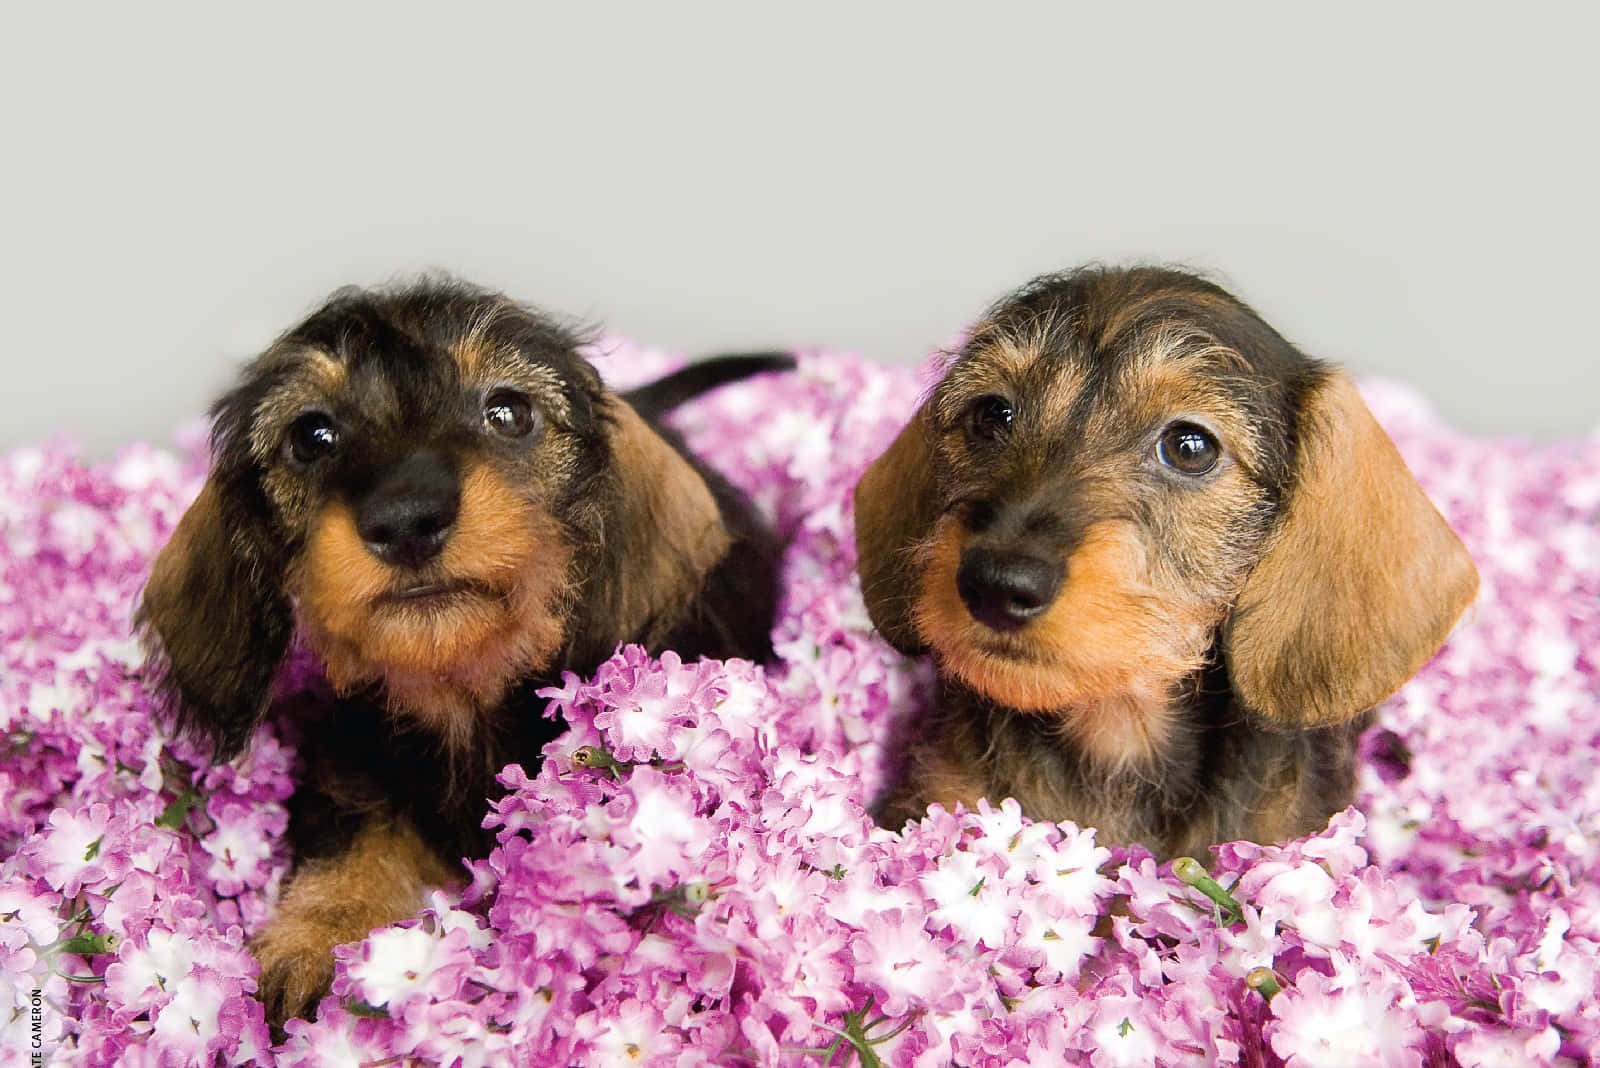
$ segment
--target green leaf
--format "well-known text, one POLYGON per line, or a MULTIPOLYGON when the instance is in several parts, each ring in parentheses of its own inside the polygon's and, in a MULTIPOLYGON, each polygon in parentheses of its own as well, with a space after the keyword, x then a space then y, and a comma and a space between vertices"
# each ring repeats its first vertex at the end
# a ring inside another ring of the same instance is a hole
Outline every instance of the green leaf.
POLYGON ((199 801, 199 794, 191 787, 186 786, 180 796, 170 803, 156 820, 156 825, 177 831, 185 824, 190 813, 199 801))
POLYGON ((353 998, 348 998, 343 1001, 343 1008, 353 1016, 376 1019, 389 1019, 389 1012, 385 1009, 374 1006, 362 1000, 353 998))

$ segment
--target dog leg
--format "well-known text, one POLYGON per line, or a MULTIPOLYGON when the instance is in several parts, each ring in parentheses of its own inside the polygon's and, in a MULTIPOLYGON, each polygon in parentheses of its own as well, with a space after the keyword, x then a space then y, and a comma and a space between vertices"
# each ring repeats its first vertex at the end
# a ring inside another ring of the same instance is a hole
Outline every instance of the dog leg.
POLYGON ((260 965, 259 996, 266 1006, 268 1019, 276 1028, 291 1017, 311 1015, 333 979, 333 947, 365 938, 374 929, 410 918, 423 906, 428 891, 461 879, 432 852, 409 823, 397 819, 365 825, 345 853, 304 863, 291 878, 272 921, 250 941, 249 949, 260 965))

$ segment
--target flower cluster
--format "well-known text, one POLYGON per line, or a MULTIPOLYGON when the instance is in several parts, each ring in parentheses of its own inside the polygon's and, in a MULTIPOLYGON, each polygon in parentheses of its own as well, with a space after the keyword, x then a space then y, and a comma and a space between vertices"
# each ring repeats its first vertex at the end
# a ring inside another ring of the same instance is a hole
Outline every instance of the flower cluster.
POLYGON ((244 939, 268 915, 270 893, 283 868, 277 849, 285 828, 292 755, 268 733, 236 764, 207 768, 190 746, 168 739, 153 725, 151 697, 139 674, 143 656, 129 634, 129 614, 154 552, 199 482, 197 435, 191 434, 187 460, 136 447, 104 467, 86 467, 63 448, 19 450, 0 463, 0 731, 0 798, 0 1063, 25 1063, 32 1052, 52 1052, 88 1063, 108 1063, 130 1049, 156 1051, 152 1061, 180 1064, 265 1059, 269 1042, 244 939))
MULTIPOLYGON (((874 827, 866 807, 894 769, 893 739, 932 699, 928 668, 899 656, 872 633, 855 576, 850 487, 913 410, 930 376, 813 352, 794 376, 733 386, 685 406, 676 419, 687 440, 749 491, 789 541, 774 665, 696 661, 624 647, 591 678, 568 677, 543 695, 569 728, 536 768, 505 768, 505 795, 484 809, 498 842, 461 895, 436 894, 420 916, 338 950, 335 983, 315 1022, 293 1021, 276 1047, 264 1024, 245 940, 267 919, 287 862, 282 841, 295 766, 291 733, 269 723, 235 764, 213 768, 159 727, 128 626, 149 560, 198 486, 204 458, 193 430, 177 455, 139 447, 92 466, 63 447, 22 449, 0 460, 0 1066, 27 1063, 33 1050, 73 1063, 742 1065, 1579 1064, 1599 1055, 1600 781, 1591 770, 1600 741, 1600 471, 1584 461, 1600 437, 1541 448, 1454 433, 1403 388, 1372 384, 1367 398, 1480 563, 1484 592, 1444 652, 1390 702, 1365 740, 1360 803, 1320 833, 1278 848, 1239 844, 1175 865, 1097 843, 1093 829, 1029 823, 1010 802, 930 815, 899 834, 874 827)), ((595 359, 609 378, 634 382, 674 365, 672 355, 607 341, 595 359)))

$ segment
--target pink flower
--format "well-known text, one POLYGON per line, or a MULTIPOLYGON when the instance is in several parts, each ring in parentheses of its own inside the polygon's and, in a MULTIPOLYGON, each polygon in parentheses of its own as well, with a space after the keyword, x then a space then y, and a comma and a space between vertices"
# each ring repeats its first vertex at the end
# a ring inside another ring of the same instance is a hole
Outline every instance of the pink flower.
POLYGON ((347 962, 345 972, 349 980, 348 991, 367 1003, 376 1007, 401 1006, 414 996, 438 1001, 454 998, 460 993, 465 976, 474 964, 470 949, 471 933, 465 928, 444 931, 431 916, 412 925, 388 927, 372 933, 360 946, 357 957, 347 962))
POLYGON ((592 1011, 581 1016, 574 1022, 574 1033, 580 1044, 581 1054, 579 1063, 597 1068, 637 1064, 643 1068, 675 1065, 682 1046, 682 1038, 665 1026, 659 1008, 627 997, 604 1013, 592 1011))
POLYGON ((969 852, 959 851, 939 861, 934 868, 919 877, 919 884, 929 900, 931 927, 952 926, 960 937, 968 938, 991 949, 1003 947, 1015 924, 1003 887, 988 885, 995 872, 980 867, 979 859, 969 852))
POLYGON ((172 984, 170 996, 153 1015, 152 1041, 170 1063, 208 1064, 213 1053, 238 1042, 238 1035, 223 1033, 221 1016, 230 994, 228 982, 205 966, 195 966, 188 970, 172 984))
POLYGON ((877 1003, 882 1012, 891 1017, 898 1017, 919 1009, 951 1009, 962 1003, 964 985, 941 949, 923 928, 923 918, 918 913, 896 909, 867 916, 861 935, 850 945, 858 980, 867 984, 879 994, 877 1003))
POLYGON ((169 993, 192 971, 200 957, 200 947, 193 938, 156 926, 141 936, 126 938, 118 949, 116 962, 106 969, 106 988, 114 1002, 124 1006, 141 1008, 169 993))
POLYGON ((201 846, 212 859, 206 874, 215 884, 219 894, 233 897, 246 888, 263 888, 274 871, 274 842, 280 838, 287 825, 287 815, 280 806, 248 802, 221 795, 206 807, 215 828, 201 839, 201 846))
MULTIPOLYGON (((809 1064, 854 1019, 885 1064, 923 1067, 1058 1064, 1584 1063, 1600 1056, 1596 961, 1600 938, 1600 784, 1592 769, 1600 743, 1600 436, 1545 447, 1466 436, 1448 428, 1412 392, 1378 384, 1368 400, 1481 566, 1480 604, 1435 660, 1383 707, 1363 746, 1359 807, 1335 815, 1323 831, 1284 845, 1225 844, 1200 859, 1239 905, 1225 913, 1137 848, 1103 848, 1092 829, 1031 823, 1011 801, 931 814, 900 831, 873 827, 868 807, 898 771, 895 741, 933 702, 933 666, 901 656, 872 631, 855 574, 852 487, 894 437, 941 368, 881 368, 839 354, 801 353, 798 372, 725 387, 674 412, 675 427, 756 501, 788 540, 773 665, 694 660, 624 646, 588 679, 569 675, 542 695, 568 727, 539 764, 504 769, 505 796, 483 810, 498 843, 460 898, 436 894, 422 914, 340 952, 336 991, 317 1022, 291 1021, 283 1048, 271 1050, 245 940, 270 917, 287 863, 284 803, 295 785, 292 723, 263 724, 242 757, 222 766, 160 729, 127 622, 152 556, 197 490, 207 464, 201 427, 174 453, 138 447, 96 466, 55 445, 0 454, 0 1021, 0 1049, 28 1041, 32 990, 41 989, 50 1054, 84 1063, 443 1064, 809 1064), (1270 968, 1282 990, 1270 1002, 1244 980, 1270 968), (585 745, 621 763, 601 770, 573 757, 585 745)), ((682 359, 606 338, 604 372, 638 382, 682 359)), ((321 692, 315 661, 299 649, 281 676, 283 690, 321 692)))
POLYGON ((49 885, 70 898, 86 886, 102 890, 119 880, 129 868, 126 850, 129 827, 124 819, 114 821, 110 805, 97 803, 76 811, 56 810, 49 817, 50 832, 38 841, 35 853, 41 874, 49 885))
POLYGON ((643 887, 664 886, 693 879, 705 871, 706 851, 712 843, 712 831, 708 824, 698 817, 698 807, 691 789, 679 775, 668 775, 646 766, 633 769, 626 784, 634 802, 626 823, 615 826, 614 831, 618 845, 631 852, 626 865, 643 887))
POLYGON ((1274 997, 1271 1006, 1275 1021, 1270 1030, 1272 1049, 1284 1060, 1287 1068, 1319 1068, 1329 1064, 1381 1066, 1385 1068, 1408 1068, 1422 1065, 1421 1031, 1413 1014, 1416 1000, 1406 983, 1391 973, 1360 968, 1334 953, 1335 974, 1331 977, 1309 970, 1302 971, 1294 984, 1274 997))

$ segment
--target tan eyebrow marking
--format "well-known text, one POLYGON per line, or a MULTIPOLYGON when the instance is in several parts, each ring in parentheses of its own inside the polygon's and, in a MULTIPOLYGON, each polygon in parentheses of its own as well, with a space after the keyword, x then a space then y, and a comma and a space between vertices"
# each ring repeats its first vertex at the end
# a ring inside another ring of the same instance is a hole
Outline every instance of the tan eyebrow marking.
POLYGON ((291 421, 304 409, 330 406, 348 386, 348 371, 345 363, 320 349, 307 348, 298 354, 300 362, 265 394, 252 413, 248 447, 254 460, 263 464, 269 463, 291 421))

